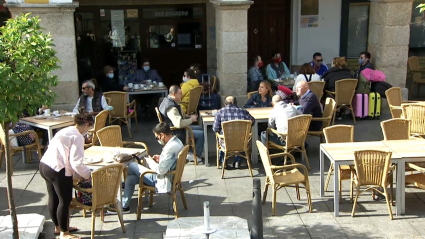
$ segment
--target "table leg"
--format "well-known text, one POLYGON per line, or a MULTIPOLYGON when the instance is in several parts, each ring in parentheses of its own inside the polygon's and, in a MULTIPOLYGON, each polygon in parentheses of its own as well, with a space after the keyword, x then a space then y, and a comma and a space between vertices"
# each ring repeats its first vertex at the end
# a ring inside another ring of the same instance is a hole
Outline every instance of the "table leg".
POLYGON ((323 197, 324 197, 324 154, 321 148, 320 151, 320 196, 323 197))
POLYGON ((252 157, 251 155, 252 163, 255 165, 259 164, 258 163, 258 150, 256 144, 256 142, 258 138, 258 124, 259 123, 255 122, 252 128, 252 157))
POLYGON ((334 162, 334 215, 335 217, 339 217, 339 180, 339 164, 336 162, 334 162))
POLYGON ((208 163, 209 157, 208 140, 208 136, 207 127, 209 127, 205 124, 203 124, 204 138, 204 143, 205 165, 207 168, 209 165, 209 161, 208 163))
POLYGON ((50 128, 46 131, 48 131, 48 135, 49 141, 50 143, 50 141, 53 137, 53 133, 51 128, 50 128))
MULTIPOLYGON (((129 118, 128 121, 128 125, 131 130, 131 118, 129 118)), ((127 96, 127 103, 130 103, 130 97, 128 93, 127 96)), ((136 110, 137 112, 137 109, 136 110)))
POLYGON ((396 215, 398 216, 404 214, 405 214, 405 161, 406 160, 402 159, 397 161, 396 182, 396 215))

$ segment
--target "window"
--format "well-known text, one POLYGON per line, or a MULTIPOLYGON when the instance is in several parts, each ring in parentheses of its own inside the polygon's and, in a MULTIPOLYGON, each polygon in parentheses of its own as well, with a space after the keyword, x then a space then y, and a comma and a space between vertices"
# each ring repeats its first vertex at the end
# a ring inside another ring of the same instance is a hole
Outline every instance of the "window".
POLYGON ((175 27, 172 25, 151 25, 150 27, 149 25, 149 30, 148 35, 149 41, 147 41, 148 46, 146 47, 151 48, 173 48, 175 47, 176 37, 175 27))
POLYGON ((420 12, 418 8, 415 8, 421 3, 425 3, 425 1, 418 1, 420 2, 415 2, 413 3, 412 16, 410 30, 410 45, 409 43, 410 48, 420 48, 425 47, 425 11, 421 13, 420 12))
POLYGON ((369 12, 369 4, 350 4, 349 10, 348 29, 348 39, 347 52, 346 56, 349 58, 357 58, 362 51, 367 51, 368 39, 369 12))

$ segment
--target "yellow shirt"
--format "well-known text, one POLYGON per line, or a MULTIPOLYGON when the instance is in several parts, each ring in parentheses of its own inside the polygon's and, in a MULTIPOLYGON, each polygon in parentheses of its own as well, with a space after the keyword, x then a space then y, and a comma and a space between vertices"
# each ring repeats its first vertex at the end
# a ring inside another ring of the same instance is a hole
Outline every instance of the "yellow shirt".
MULTIPOLYGON (((190 90, 197 86, 199 86, 199 81, 196 79, 191 79, 181 84, 182 96, 182 101, 189 101, 189 95, 190 90)), ((183 112, 183 113, 187 113, 186 110, 186 105, 181 104, 181 108, 183 112)))

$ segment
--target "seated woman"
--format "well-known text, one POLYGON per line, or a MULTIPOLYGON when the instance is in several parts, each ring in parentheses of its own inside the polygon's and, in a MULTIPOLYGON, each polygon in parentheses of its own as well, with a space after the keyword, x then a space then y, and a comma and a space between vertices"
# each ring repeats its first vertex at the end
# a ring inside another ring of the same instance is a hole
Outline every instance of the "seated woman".
POLYGON ((114 69, 112 66, 106 65, 104 68, 103 72, 97 79, 98 86, 100 87, 102 92, 117 91, 119 91, 128 90, 129 88, 119 84, 114 74, 114 69))
MULTIPOLYGON (((197 86, 199 86, 199 82, 197 78, 196 77, 195 71, 190 69, 187 69, 184 73, 183 78, 183 82, 180 86, 182 91, 182 101, 189 101, 190 91, 192 89, 197 86)), ((186 105, 181 104, 181 108, 184 114, 185 113, 192 113, 190 112, 186 112, 186 105)))
POLYGON ((276 51, 273 51, 272 56, 271 54, 272 61, 269 65, 268 63, 266 70, 268 79, 271 80, 275 80, 275 81, 285 77, 289 77, 290 73, 290 72, 286 64, 282 61, 280 53, 276 51))
POLYGON ((272 96, 273 94, 271 88, 271 84, 267 80, 263 80, 260 84, 258 90, 258 92, 254 93, 251 97, 246 103, 244 107, 247 108, 272 107, 271 100, 272 102, 272 96))
POLYGON ((299 81, 305 81, 309 82, 314 81, 319 81, 321 80, 319 75, 317 74, 316 73, 314 69, 311 65, 310 63, 305 63, 300 67, 299 74, 295 80, 295 82, 292 91, 296 91, 296 86, 299 81))
POLYGON ((325 88, 323 89, 330 91, 335 91, 335 82, 339 80, 352 78, 350 69, 347 67, 347 63, 345 57, 335 57, 333 60, 332 64, 332 68, 331 68, 326 72, 324 73, 323 77, 325 81, 325 88))
POLYGON ((252 60, 252 67, 249 69, 248 74, 248 88, 247 92, 251 92, 256 90, 257 89, 258 89, 260 83, 263 79, 263 76, 260 70, 263 66, 263 64, 262 60, 260 56, 255 56, 252 60))

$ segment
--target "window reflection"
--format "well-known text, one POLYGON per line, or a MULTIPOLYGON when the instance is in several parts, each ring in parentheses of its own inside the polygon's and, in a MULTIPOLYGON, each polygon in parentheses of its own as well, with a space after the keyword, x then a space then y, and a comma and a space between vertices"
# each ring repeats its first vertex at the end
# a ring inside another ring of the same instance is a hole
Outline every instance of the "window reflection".
POLYGON ((163 25, 159 26, 149 26, 149 35, 148 48, 168 48, 175 47, 175 40, 176 42, 175 35, 175 30, 174 26, 170 25, 163 25))
POLYGON ((78 69, 78 73, 79 79, 83 79, 87 80, 93 77, 93 65, 95 65, 96 47, 96 38, 94 34, 94 20, 93 13, 86 13, 83 12, 75 14, 75 18, 76 42, 77 53, 78 69))

